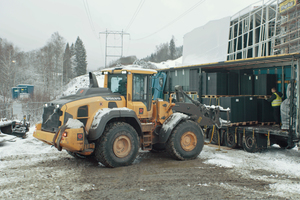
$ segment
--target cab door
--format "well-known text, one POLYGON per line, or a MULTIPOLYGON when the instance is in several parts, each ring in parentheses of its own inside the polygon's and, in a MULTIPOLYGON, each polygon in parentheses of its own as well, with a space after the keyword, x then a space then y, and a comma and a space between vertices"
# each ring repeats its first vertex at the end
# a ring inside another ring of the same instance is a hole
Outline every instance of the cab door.
POLYGON ((127 106, 130 109, 134 110, 139 118, 143 119, 148 119, 152 117, 152 85, 151 83, 152 79, 151 75, 147 74, 131 74, 132 76, 132 85, 130 98, 128 99, 127 106))

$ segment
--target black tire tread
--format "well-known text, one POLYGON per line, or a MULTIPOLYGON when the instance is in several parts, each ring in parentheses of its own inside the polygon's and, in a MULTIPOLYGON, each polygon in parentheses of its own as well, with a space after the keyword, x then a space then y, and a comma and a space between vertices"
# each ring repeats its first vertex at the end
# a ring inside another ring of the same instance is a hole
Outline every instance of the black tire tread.
POLYGON ((194 159, 199 155, 196 155, 192 157, 188 158, 184 158, 180 155, 178 151, 176 150, 174 141, 175 141, 176 134, 180 128, 180 127, 185 126, 186 123, 190 123, 194 124, 200 128, 201 129, 197 123, 193 121, 187 120, 189 121, 183 121, 178 124, 172 132, 167 142, 166 147, 167 152, 175 159, 180 160, 190 160, 194 159))
MULTIPOLYGON (((114 129, 118 129, 118 127, 127 126, 133 129, 134 133, 135 131, 135 129, 134 129, 128 124, 124 122, 115 122, 108 124, 105 129, 103 134, 102 135, 96 142, 97 146, 96 144, 95 155, 97 161, 101 163, 107 167, 113 168, 118 166, 114 166, 109 160, 107 156, 108 152, 106 152, 105 144, 107 140, 107 138, 110 132, 114 129)), ((131 160, 126 163, 123 163, 122 166, 126 166, 132 164, 131 160)), ((138 135, 136 133, 137 140, 139 141, 138 135)), ((136 158, 138 151, 135 156, 136 158)))

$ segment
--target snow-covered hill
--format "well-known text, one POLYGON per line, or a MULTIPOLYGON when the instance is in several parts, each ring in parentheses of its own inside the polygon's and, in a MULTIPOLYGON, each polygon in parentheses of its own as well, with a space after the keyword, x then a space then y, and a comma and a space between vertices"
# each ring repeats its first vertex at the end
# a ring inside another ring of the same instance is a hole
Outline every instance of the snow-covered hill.
MULTIPOLYGON (((79 76, 73 79, 67 84, 66 88, 60 97, 62 96, 66 96, 74 94, 81 88, 87 88, 89 85, 89 76, 88 74, 84 74, 86 75, 79 76)), ((148 62, 150 63, 158 69, 161 69, 175 67, 181 66, 182 61, 182 57, 179 58, 175 60, 170 60, 159 63, 148 62)), ((99 87, 103 87, 104 83, 104 76, 100 74, 102 73, 99 71, 95 71, 97 72, 93 72, 96 76, 98 83, 99 87)), ((133 65, 129 65, 125 66, 122 67, 126 68, 133 67, 137 68, 141 68, 141 66, 133 65)))

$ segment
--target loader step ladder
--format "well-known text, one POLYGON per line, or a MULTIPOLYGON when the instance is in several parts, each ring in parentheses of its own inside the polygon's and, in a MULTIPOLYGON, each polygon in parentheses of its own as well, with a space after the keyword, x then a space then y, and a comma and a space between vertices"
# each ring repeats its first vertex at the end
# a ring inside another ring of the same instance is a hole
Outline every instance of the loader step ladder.
POLYGON ((144 132, 143 135, 143 142, 142 149, 145 150, 152 150, 152 136, 151 132, 144 132))

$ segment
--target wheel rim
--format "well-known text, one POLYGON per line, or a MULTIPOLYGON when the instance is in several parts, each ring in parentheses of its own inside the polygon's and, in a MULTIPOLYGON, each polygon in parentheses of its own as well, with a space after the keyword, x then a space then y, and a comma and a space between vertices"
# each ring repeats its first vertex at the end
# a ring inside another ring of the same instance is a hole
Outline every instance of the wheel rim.
POLYGON ((253 147, 254 143, 253 138, 251 137, 247 137, 245 143, 246 147, 249 149, 251 149, 253 147))
POLYGON ((235 143, 235 139, 233 134, 229 133, 228 134, 227 138, 228 136, 227 140, 228 138, 227 142, 229 145, 233 145, 235 143))
POLYGON ((130 137, 124 136, 119 136, 119 137, 115 139, 113 146, 113 151, 116 156, 120 158, 124 158, 125 157, 130 153, 131 149, 131 142, 129 138, 130 137))
POLYGON ((191 151, 196 147, 197 143, 197 139, 196 135, 192 132, 191 133, 190 131, 185 133, 181 136, 181 140, 180 143, 183 150, 187 151, 191 151))

